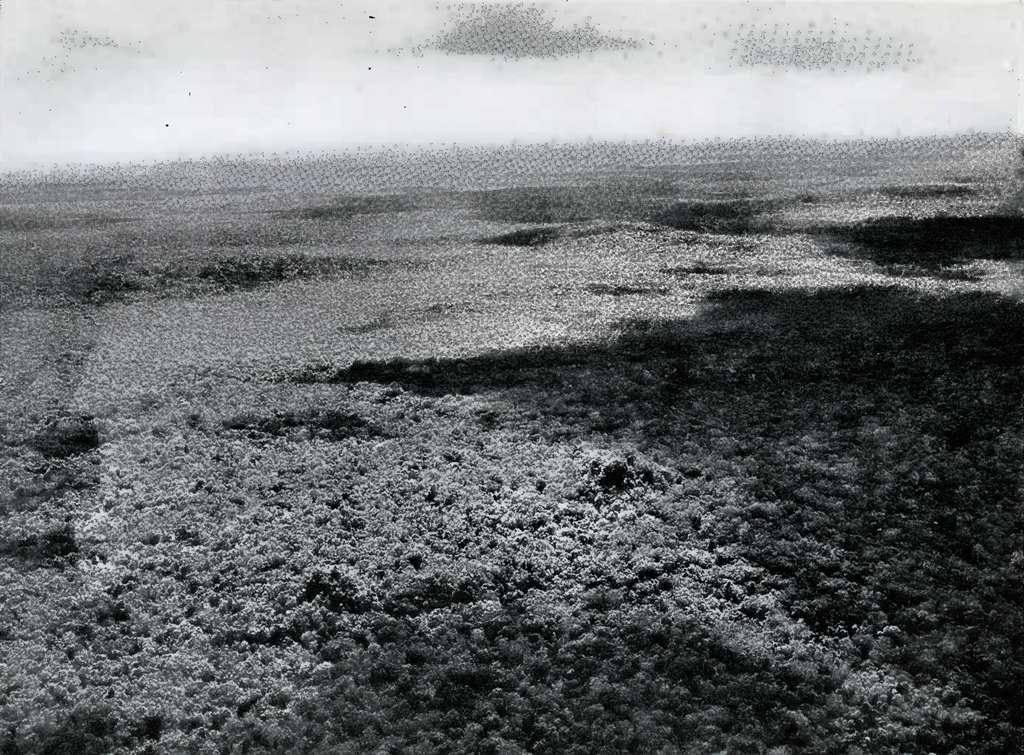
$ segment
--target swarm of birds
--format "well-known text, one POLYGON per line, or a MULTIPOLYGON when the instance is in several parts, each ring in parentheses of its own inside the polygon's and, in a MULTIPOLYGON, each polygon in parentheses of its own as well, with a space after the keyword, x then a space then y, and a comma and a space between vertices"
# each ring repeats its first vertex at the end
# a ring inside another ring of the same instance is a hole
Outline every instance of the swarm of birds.
POLYGON ((453 26, 419 49, 433 49, 454 55, 483 55, 498 56, 510 60, 529 58, 552 58, 572 56, 598 51, 640 49, 651 43, 605 34, 589 23, 578 24, 573 28, 558 28, 542 7, 519 4, 472 5, 459 14, 453 26))
POLYGON ((905 68, 916 63, 913 43, 900 41, 894 37, 874 37, 869 34, 857 35, 831 29, 781 29, 778 25, 759 27, 751 26, 738 34, 730 58, 743 66, 796 69, 843 70, 859 69, 880 70, 905 68))

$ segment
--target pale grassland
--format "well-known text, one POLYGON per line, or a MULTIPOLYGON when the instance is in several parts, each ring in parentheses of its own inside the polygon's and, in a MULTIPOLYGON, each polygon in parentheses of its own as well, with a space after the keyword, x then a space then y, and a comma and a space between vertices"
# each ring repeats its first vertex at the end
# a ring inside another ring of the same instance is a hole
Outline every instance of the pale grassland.
POLYGON ((805 237, 745 237, 741 239, 667 231, 624 230, 599 236, 562 240, 537 248, 448 247, 445 261, 434 262, 428 271, 420 269, 375 272, 360 280, 298 281, 263 290, 184 301, 160 301, 139 305, 113 305, 94 315, 96 340, 81 376, 75 403, 95 407, 100 400, 116 404, 206 370, 239 377, 255 377, 292 370, 299 364, 404 358, 461 357, 525 346, 599 342, 614 335, 613 325, 629 318, 682 319, 694 314, 708 291, 730 288, 813 289, 825 286, 892 284, 932 292, 982 290, 1011 293, 1019 283, 1012 263, 990 262, 983 280, 973 283, 924 277, 892 279, 870 264, 824 253, 817 242, 805 237), (670 293, 664 296, 599 296, 587 291, 587 284, 668 286, 670 293), (720 275, 668 276, 662 271, 700 261, 727 271, 720 275), (387 313, 387 326, 354 334, 349 329, 373 322, 387 313))

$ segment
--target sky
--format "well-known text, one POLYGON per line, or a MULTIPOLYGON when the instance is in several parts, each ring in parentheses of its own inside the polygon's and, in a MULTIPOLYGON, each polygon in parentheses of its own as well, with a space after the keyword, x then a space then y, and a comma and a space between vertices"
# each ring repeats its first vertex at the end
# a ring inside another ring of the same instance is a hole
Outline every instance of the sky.
POLYGON ((1021 52, 1024 48, 1024 3, 946 2, 685 3, 664 1, 452 4, 407 0, 400 2, 335 2, 331 0, 4 0, 0 21, 0 170, 11 171, 77 164, 141 163, 222 155, 295 155, 355 149, 609 140, 683 140, 767 136, 846 138, 1022 131, 1021 52))

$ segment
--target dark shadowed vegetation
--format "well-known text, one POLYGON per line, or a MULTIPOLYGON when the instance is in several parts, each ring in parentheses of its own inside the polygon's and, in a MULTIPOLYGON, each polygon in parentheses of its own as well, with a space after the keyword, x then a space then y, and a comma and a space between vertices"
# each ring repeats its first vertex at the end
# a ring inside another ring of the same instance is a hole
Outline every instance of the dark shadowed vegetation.
POLYGON ((112 751, 115 747, 133 744, 134 738, 118 734, 118 717, 112 710, 99 708, 92 710, 75 710, 65 719, 59 722, 48 722, 36 735, 31 745, 21 743, 9 733, 0 736, 0 747, 4 748, 5 753, 21 754, 69 755, 73 753, 85 755, 103 755, 112 751))
POLYGON ((506 189, 471 193, 468 198, 480 218, 491 221, 518 224, 551 224, 581 222, 589 220, 597 214, 599 206, 593 194, 585 189, 568 187, 518 187, 506 189))
POLYGON ((694 201, 680 202, 652 213, 649 219, 653 222, 680 230, 714 233, 745 233, 769 230, 770 224, 761 217, 771 207, 766 203, 747 200, 726 200, 724 201, 694 201))
POLYGON ((563 233, 563 229, 548 227, 522 229, 492 237, 481 239, 481 243, 497 245, 518 247, 537 246, 549 243, 559 238, 563 233))
POLYGON ((89 453, 101 445, 99 429, 92 417, 71 417, 52 418, 34 432, 13 432, 10 428, 0 425, 0 463, 5 463, 6 483, 0 487, 0 517, 21 512, 32 512, 48 505, 60 505, 61 498, 70 493, 79 493, 95 488, 98 476, 95 456, 89 453))
POLYGON ((31 438, 28 443, 31 448, 48 458, 63 458, 88 452, 98 448, 101 442, 98 429, 92 417, 57 419, 31 438))
POLYGON ((883 187, 879 193, 892 198, 903 199, 920 199, 966 197, 978 196, 980 192, 976 187, 952 184, 929 184, 931 185, 883 187))
POLYGON ((134 255, 100 259, 65 271, 54 271, 52 275, 59 283, 51 283, 49 287, 60 291, 61 295, 72 300, 95 304, 137 299, 146 296, 179 296, 197 293, 224 293, 239 290, 248 290, 293 280, 326 278, 330 276, 363 274, 388 263, 380 260, 329 256, 315 256, 302 254, 278 255, 267 253, 217 254, 202 257, 193 256, 173 262, 139 258, 134 255))
POLYGON ((239 415, 223 420, 222 425, 226 431, 244 431, 251 437, 262 435, 284 436, 295 435, 295 431, 305 431, 301 434, 308 438, 317 438, 330 441, 338 441, 351 437, 378 437, 382 434, 359 416, 334 410, 310 410, 302 412, 279 412, 270 416, 262 416, 254 414, 239 415))
POLYGON ((662 270, 663 273, 677 277, 686 277, 694 275, 721 275, 730 272, 727 268, 719 266, 710 265, 702 260, 690 265, 669 267, 662 270))
MULTIPOLYGON (((816 292, 725 292, 715 297, 698 322, 624 322, 618 342, 607 348, 535 349, 456 360, 396 361, 308 371, 294 379, 343 383, 377 381, 429 396, 497 391, 517 405, 537 407, 540 433, 636 437, 694 490, 729 480, 741 497, 716 503, 682 493, 659 516, 725 563, 755 570, 757 588, 737 581, 722 589, 742 606, 750 590, 769 595, 819 636, 831 638, 839 655, 784 673, 720 645, 708 625, 628 618, 674 577, 667 561, 646 572, 609 573, 581 596, 573 617, 551 626, 515 608, 528 589, 543 589, 546 577, 516 570, 496 584, 505 607, 482 625, 488 639, 464 673, 457 660, 469 645, 430 645, 400 612, 388 620, 379 669, 366 678, 367 689, 385 690, 395 716, 451 735, 447 716, 457 709, 459 726, 490 710, 496 688, 505 700, 525 680, 541 697, 515 697, 536 723, 555 710, 573 712, 555 742, 591 751, 597 746, 596 720, 609 725, 630 710, 661 711, 660 741, 692 741, 691 713, 712 726, 707 702, 727 707, 731 721, 712 724, 764 743, 830 751, 854 731, 877 731, 842 703, 831 718, 823 706, 851 670, 885 667, 910 698, 944 688, 931 713, 910 712, 880 751, 999 752, 1020 742, 1021 618, 1019 504, 1024 311, 1019 303, 987 295, 927 296, 894 289, 859 288, 816 292), (595 688, 571 681, 580 668, 607 680, 616 705, 594 710, 595 688), (804 729, 778 707, 798 705, 824 728, 804 729), (424 673, 446 692, 428 700, 415 691, 424 673)), ((595 491, 654 484, 623 458, 594 466, 595 491)), ((509 722, 499 736, 529 751, 554 752, 554 729, 542 727, 536 737, 509 722)), ((356 692, 339 689, 331 710, 379 725, 356 692)), ((363 678, 339 645, 335 663, 363 678)), ((491 422, 514 428, 517 420, 505 415, 491 422)), ((389 724, 378 731, 405 737, 389 724)))
POLYGON ((98 228, 111 225, 132 222, 131 218, 93 214, 18 209, 12 208, 0 208, 0 231, 40 231, 64 229, 81 229, 98 228))
POLYGON ((327 203, 307 206, 275 212, 280 217, 310 220, 348 220, 359 215, 367 215, 405 212, 416 209, 417 204, 413 197, 404 195, 380 195, 376 196, 362 196, 340 197, 327 203))
POLYGON ((68 492, 89 490, 96 486, 96 471, 80 464, 48 464, 40 468, 32 468, 25 471, 30 473, 8 481, 9 490, 0 490, 0 515, 16 512, 27 512, 36 510, 49 503, 57 501, 68 492))
POLYGON ((53 566, 65 564, 77 556, 79 548, 72 528, 68 525, 63 525, 32 536, 13 540, 0 539, 0 557, 13 558, 30 565, 39 566, 53 566))
POLYGON ((602 283, 592 283, 585 286, 585 290, 593 294, 601 296, 607 295, 615 297, 631 295, 666 295, 671 292, 670 288, 662 286, 642 286, 618 285, 602 283))
POLYGON ((1024 259, 1024 217, 1004 216, 915 218, 907 217, 881 218, 850 226, 825 228, 820 232, 848 243, 853 247, 835 247, 839 253, 855 254, 883 265, 910 264, 931 269, 954 264, 970 259, 1015 260, 1024 259))
POLYGON ((327 364, 313 365, 279 379, 301 383, 350 384, 360 382, 393 383, 431 395, 442 396, 451 393, 463 393, 528 382, 541 373, 548 375, 562 367, 576 367, 583 363, 590 363, 596 356, 584 350, 578 352, 542 349, 527 350, 498 353, 474 359, 449 361, 439 359, 417 360, 401 358, 380 362, 356 361, 343 369, 327 364))
POLYGON ((320 277, 345 273, 365 272, 384 263, 375 260, 327 257, 311 257, 303 255, 292 255, 283 257, 254 255, 249 257, 223 257, 201 267, 197 274, 198 278, 210 280, 222 285, 226 290, 255 288, 263 285, 296 279, 320 277))

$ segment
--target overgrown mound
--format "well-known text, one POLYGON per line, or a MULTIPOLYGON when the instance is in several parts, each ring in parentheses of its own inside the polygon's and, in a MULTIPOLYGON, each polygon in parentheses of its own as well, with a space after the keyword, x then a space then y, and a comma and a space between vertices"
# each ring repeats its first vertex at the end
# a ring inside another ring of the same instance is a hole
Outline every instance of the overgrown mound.
POLYGON ((623 454, 609 451, 592 451, 585 456, 583 466, 585 480, 596 491, 603 493, 621 493, 638 488, 665 487, 673 478, 672 473, 635 451, 623 454))

